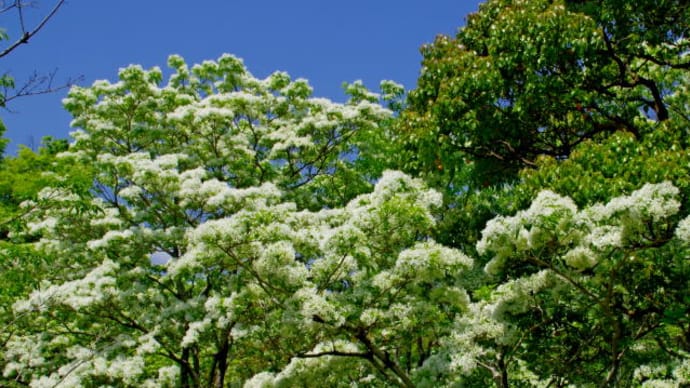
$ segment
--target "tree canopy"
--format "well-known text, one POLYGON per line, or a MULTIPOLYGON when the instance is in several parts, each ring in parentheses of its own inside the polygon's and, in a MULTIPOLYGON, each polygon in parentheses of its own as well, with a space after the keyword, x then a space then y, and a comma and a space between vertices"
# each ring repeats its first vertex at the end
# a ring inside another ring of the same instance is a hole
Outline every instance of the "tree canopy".
POLYGON ((441 165, 450 170, 462 169, 468 158, 479 164, 477 179, 492 184, 510 179, 519 168, 533 165, 539 154, 566 159, 576 145, 587 139, 602 137, 618 131, 628 131, 641 138, 649 129, 641 117, 661 122, 669 119, 671 112, 679 110, 668 99, 686 74, 690 64, 686 56, 689 47, 687 39, 690 8, 686 2, 670 1, 644 3, 625 1, 563 1, 541 0, 520 1, 488 1, 480 6, 480 11, 467 17, 467 24, 455 37, 439 36, 434 43, 421 48, 424 59, 417 88, 411 93, 405 119, 400 122, 414 150, 409 162, 418 169, 433 169, 441 165), (427 147, 434 149, 435 143, 443 148, 430 155, 427 147))
POLYGON ((629 1, 487 0, 454 37, 441 36, 421 50, 424 58, 417 87, 408 93, 397 83, 384 80, 375 94, 358 81, 344 86, 349 99, 344 104, 313 96, 308 82, 278 71, 260 80, 231 54, 190 66, 180 56, 170 56, 167 71, 131 66, 121 70, 117 81, 72 88, 63 105, 74 117, 71 143, 49 139, 38 153, 25 149, 0 164, 0 277, 7 286, 0 293, 0 384, 6 386, 258 387, 289 386, 556 386, 672 387, 690 384, 690 191, 688 24, 690 8, 684 1, 644 2, 653 12, 629 1))

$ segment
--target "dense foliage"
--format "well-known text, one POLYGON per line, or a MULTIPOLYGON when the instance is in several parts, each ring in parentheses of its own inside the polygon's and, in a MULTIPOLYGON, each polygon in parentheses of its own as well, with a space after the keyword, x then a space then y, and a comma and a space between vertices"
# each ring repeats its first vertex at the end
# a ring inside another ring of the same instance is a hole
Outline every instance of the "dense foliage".
POLYGON ((557 386, 682 386, 690 384, 690 202, 688 5, 681 1, 644 2, 652 12, 628 1, 488 0, 454 37, 441 37, 422 49, 424 60, 418 85, 405 99, 403 87, 385 80, 378 95, 357 82, 346 85, 347 103, 313 97, 308 82, 277 72, 261 80, 251 75, 240 60, 230 55, 189 67, 178 55, 169 57, 170 76, 165 81, 162 69, 122 68, 118 81, 73 88, 64 102, 76 128, 71 144, 49 139, 37 154, 25 149, 0 164, 0 279, 6 286, 0 292, 0 386, 70 386, 194 387, 201 386, 557 386))

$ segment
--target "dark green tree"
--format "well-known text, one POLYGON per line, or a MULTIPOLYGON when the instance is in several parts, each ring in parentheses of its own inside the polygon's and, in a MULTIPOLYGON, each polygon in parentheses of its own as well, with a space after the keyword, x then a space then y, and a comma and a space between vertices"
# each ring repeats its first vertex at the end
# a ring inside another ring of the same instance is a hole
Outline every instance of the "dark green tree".
POLYGON ((547 156, 557 160, 566 160, 577 146, 587 140, 601 141, 617 131, 628 132, 639 141, 674 116, 687 125, 687 102, 677 99, 686 86, 689 66, 687 33, 690 7, 683 1, 663 1, 652 4, 616 0, 573 2, 558 0, 491 0, 482 4, 477 12, 468 16, 466 25, 453 37, 439 35, 433 43, 422 47, 423 63, 417 86, 410 94, 397 128, 401 146, 399 164, 406 171, 424 175, 445 192, 448 210, 440 227, 443 241, 469 250, 486 220, 498 214, 514 211, 526 204, 513 199, 502 203, 493 190, 501 190, 501 185, 516 183, 520 169, 536 167, 538 156, 547 156))
POLYGON ((690 5, 683 1, 638 2, 614 0, 599 1, 507 0, 491 0, 481 5, 478 12, 469 16, 466 24, 455 37, 439 36, 434 43, 422 47, 423 65, 416 89, 410 93, 409 105, 401 121, 400 130, 411 152, 405 155, 409 168, 421 171, 444 171, 446 181, 457 189, 468 185, 473 188, 512 180, 520 168, 533 166, 538 155, 546 155, 561 159, 568 157, 575 146, 587 139, 600 138, 619 130, 631 132, 638 138, 647 130, 636 121, 642 117, 662 122, 670 116, 667 97, 677 86, 679 79, 690 67, 686 54, 690 46, 687 39, 690 5), (469 182, 462 173, 469 170, 472 178, 469 182))

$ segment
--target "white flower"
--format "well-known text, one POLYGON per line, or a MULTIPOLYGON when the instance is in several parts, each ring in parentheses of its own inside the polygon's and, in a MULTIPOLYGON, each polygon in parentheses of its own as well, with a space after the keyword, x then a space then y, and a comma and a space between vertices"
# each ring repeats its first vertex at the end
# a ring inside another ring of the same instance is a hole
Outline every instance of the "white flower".
POLYGON ((139 345, 136 350, 136 354, 139 355, 151 354, 155 352, 159 349, 161 345, 154 337, 158 334, 154 331, 146 334, 138 338, 139 345))
POLYGON ((603 225, 592 229, 589 234, 585 236, 584 240, 594 248, 600 251, 610 248, 615 248, 623 246, 623 230, 621 226, 603 225))
POLYGON ((244 388, 269 388, 275 386, 275 374, 268 372, 260 372, 244 383, 244 388))
POLYGON ((102 264, 91 271, 83 278, 58 285, 52 285, 43 290, 37 290, 32 292, 27 300, 21 300, 16 302, 13 307, 16 312, 20 312, 45 309, 47 305, 54 303, 61 303, 69 306, 77 310, 103 300, 109 296, 117 293, 115 274, 120 267, 112 261, 105 259, 102 264))
POLYGON ((597 264, 598 260, 597 255, 588 248, 583 246, 579 246, 569 251, 564 255, 564 259, 567 264, 571 267, 578 270, 584 270, 592 267, 597 264))
POLYGON ((431 280, 435 278, 441 278, 448 273, 456 273, 462 268, 470 268, 472 265, 472 260, 460 251, 450 248, 445 247, 432 241, 418 243, 413 247, 405 250, 399 255, 395 265, 399 273, 410 273, 417 279, 431 280))
POLYGON ((211 325, 211 321, 208 317, 201 321, 191 322, 182 340, 181 345, 183 348, 187 348, 194 344, 198 342, 200 334, 208 329, 211 325))
POLYGON ((335 306, 328 302, 324 296, 314 288, 302 288, 295 293, 295 297, 301 304, 301 313, 306 324, 314 324, 314 317, 318 317, 323 320, 335 326, 339 326, 345 323, 345 319, 337 310, 335 306))
POLYGON ((92 240, 87 243, 87 246, 92 250, 96 250, 100 248, 106 248, 114 241, 118 241, 122 242, 122 240, 127 241, 133 237, 134 233, 130 230, 126 230, 122 231, 118 230, 110 230, 98 240, 92 240))
POLYGON ((682 242, 686 244, 690 244, 690 215, 679 222, 676 228, 675 232, 675 236, 682 242))

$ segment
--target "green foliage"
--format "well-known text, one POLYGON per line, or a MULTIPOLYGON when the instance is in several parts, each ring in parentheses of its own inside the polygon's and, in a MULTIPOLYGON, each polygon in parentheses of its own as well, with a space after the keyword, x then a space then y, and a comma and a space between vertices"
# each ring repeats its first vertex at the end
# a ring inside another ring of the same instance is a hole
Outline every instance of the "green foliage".
POLYGON ((37 154, 26 148, 21 148, 17 156, 4 158, 0 164, 0 283, 4 285, 0 291, 0 343, 4 344, 14 336, 21 335, 29 325, 24 321, 24 317, 13 313, 12 306, 16 301, 28 296, 31 291, 40 287, 41 282, 54 276, 51 258, 34 245, 40 235, 26 235, 21 233, 24 223, 23 218, 31 213, 52 206, 41 197, 41 192, 49 186, 69 188, 86 196, 91 186, 90 169, 73 163, 65 163, 56 155, 67 149, 66 141, 47 138, 37 154))
POLYGON ((547 188, 572 197, 578 205, 582 206, 609 200, 613 197, 628 193, 640 187, 645 183, 659 183, 663 181, 671 181, 681 190, 682 202, 685 209, 690 209, 688 199, 690 192, 689 170, 690 153, 679 132, 661 127, 640 142, 629 133, 617 133, 601 143, 586 142, 576 149, 568 160, 560 162, 550 158, 542 158, 539 162, 539 168, 534 170, 524 170, 521 187, 533 193, 541 189, 547 188))
POLYGON ((164 82, 162 70, 132 66, 121 71, 117 82, 100 81, 89 87, 73 88, 65 102, 77 128, 72 145, 48 138, 38 154, 25 149, 0 164, 1 281, 9 285, 0 293, 3 384, 86 386, 486 386, 684 386, 690 383, 690 151, 688 3, 681 1, 488 0, 454 38, 442 36, 421 50, 425 59, 417 87, 406 97, 403 87, 385 80, 378 96, 357 82, 343 86, 350 99, 344 105, 313 97, 309 83, 278 72, 260 80, 251 75, 240 60, 230 55, 189 67, 179 55, 168 58, 173 74, 164 82))
POLYGON ((431 172, 440 169, 452 171, 445 181, 456 187, 464 184, 474 188, 513 180, 518 169, 532 165, 540 154, 560 159, 568 157, 576 145, 587 139, 598 139, 621 129, 642 136, 649 126, 639 126, 637 119, 643 110, 656 120, 663 121, 669 118, 667 98, 688 65, 683 57, 688 48, 687 31, 688 6, 665 1, 662 7, 677 16, 664 18, 664 11, 647 14, 645 9, 626 1, 586 2, 584 6, 562 1, 537 1, 491 0, 481 5, 478 12, 469 16, 466 24, 455 37, 439 36, 433 44, 423 47, 423 66, 417 87, 410 95, 409 105, 399 126, 410 152, 404 156, 405 166, 412 171, 431 172), (459 172, 467 170, 468 161, 471 165, 470 180, 459 172), (647 39, 651 35, 664 38, 647 39))

